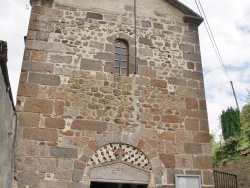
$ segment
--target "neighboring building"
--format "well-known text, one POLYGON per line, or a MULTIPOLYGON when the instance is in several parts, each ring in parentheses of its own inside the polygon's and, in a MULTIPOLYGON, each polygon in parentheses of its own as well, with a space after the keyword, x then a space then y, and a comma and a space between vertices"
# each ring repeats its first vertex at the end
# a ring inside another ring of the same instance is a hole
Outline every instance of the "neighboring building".
POLYGON ((17 187, 65 188, 102 187, 175 187, 175 174, 194 175, 201 175, 202 188, 213 187, 213 180, 206 104, 198 34, 198 27, 202 20, 197 14, 176 0, 138 0, 135 7, 134 0, 86 0, 82 1, 74 0, 31 0, 32 9, 17 99, 18 122, 15 159, 16 163, 16 171, 15 178, 17 187))
POLYGON ((0 188, 8 188, 12 187, 14 179, 14 143, 16 124, 16 118, 14 105, 11 90, 8 74, 7 65, 7 43, 3 41, 0 41, 0 188))

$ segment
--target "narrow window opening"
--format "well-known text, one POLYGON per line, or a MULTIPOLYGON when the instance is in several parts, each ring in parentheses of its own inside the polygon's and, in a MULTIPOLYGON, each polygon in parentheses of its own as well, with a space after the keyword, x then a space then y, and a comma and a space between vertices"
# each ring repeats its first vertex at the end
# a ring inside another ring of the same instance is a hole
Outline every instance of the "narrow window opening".
POLYGON ((114 72, 115 74, 124 75, 128 75, 129 73, 128 53, 128 43, 125 41, 121 39, 117 39, 115 42, 115 55, 114 72))

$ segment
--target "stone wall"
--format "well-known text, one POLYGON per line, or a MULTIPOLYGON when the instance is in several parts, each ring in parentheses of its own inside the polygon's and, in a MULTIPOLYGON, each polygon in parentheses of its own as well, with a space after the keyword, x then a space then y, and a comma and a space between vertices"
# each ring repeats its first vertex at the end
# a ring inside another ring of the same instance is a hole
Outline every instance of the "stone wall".
POLYGON ((0 178, 0 187, 3 188, 12 187, 14 175, 14 148, 15 126, 16 126, 15 115, 14 107, 12 97, 9 81, 7 67, 6 62, 7 64, 7 43, 3 41, 0 41, 0 123, 0 178))
MULTIPOLYGON (((100 171, 105 167, 99 165, 108 164, 115 166, 114 162, 129 169, 134 173, 145 174, 143 181, 148 181, 149 187, 174 187, 174 174, 193 174, 202 175, 202 187, 213 187, 207 115, 202 69, 199 46, 198 31, 198 24, 183 21, 185 14, 165 1, 147 1, 147 7, 152 7, 145 12, 139 11, 137 17, 137 47, 135 43, 133 1, 115 1, 119 8, 119 12, 113 11, 112 0, 101 1, 94 7, 90 0, 79 4, 72 1, 44 1, 34 0, 32 10, 17 99, 18 123, 18 135, 16 149, 16 173, 17 187, 41 187, 45 188, 54 187, 69 188, 74 187, 89 187, 91 181, 105 176, 98 176, 92 172, 100 171), (127 41, 129 45, 129 76, 113 75, 114 63, 114 43, 117 38, 121 38, 127 41), (159 12, 157 7, 167 7, 161 8, 159 12)), ((146 10, 143 2, 139 1, 137 10, 146 10)), ((127 180, 132 177, 123 177, 127 180)))
POLYGON ((249 176, 250 172, 250 157, 245 157, 239 160, 235 160, 229 161, 225 163, 214 167, 214 169, 219 171, 231 174, 233 174, 237 175, 237 179, 238 187, 241 188, 248 188, 250 184, 250 180, 249 176))

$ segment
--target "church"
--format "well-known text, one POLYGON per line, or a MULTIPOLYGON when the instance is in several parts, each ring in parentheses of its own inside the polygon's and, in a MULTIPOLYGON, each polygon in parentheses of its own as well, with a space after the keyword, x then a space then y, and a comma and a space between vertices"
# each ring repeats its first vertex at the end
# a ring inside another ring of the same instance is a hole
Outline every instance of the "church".
POLYGON ((177 0, 30 0, 32 8, 27 36, 18 92, 16 110, 18 119, 15 146, 15 187, 20 188, 126 188, 202 188, 210 188, 214 187, 210 148, 210 142, 204 84, 199 44, 198 27, 203 20, 200 16, 177 0))

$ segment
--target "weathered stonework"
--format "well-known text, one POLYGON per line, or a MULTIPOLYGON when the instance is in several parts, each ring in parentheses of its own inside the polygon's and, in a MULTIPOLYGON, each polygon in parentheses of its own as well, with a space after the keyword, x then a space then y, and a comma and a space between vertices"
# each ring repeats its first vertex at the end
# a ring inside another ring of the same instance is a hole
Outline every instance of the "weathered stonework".
MULTIPOLYGON (((206 105, 202 72, 197 28, 201 20, 196 14, 176 1, 157 1, 147 0, 138 2, 137 8, 138 12, 136 22, 137 37, 135 43, 134 12, 134 1, 110 0, 105 1, 89 0, 84 1, 58 0, 51 1, 33 0, 31 17, 17 100, 18 120, 18 134, 16 148, 16 180, 17 187, 40 187, 44 188, 59 187, 71 188, 84 187, 89 187, 91 182, 104 177, 111 181, 113 176, 101 173, 105 170, 112 172, 112 168, 126 168, 135 176, 116 174, 113 178, 122 177, 117 182, 137 183, 148 184, 148 187, 174 187, 174 174, 198 174, 205 178, 211 171, 211 158, 209 152, 209 138, 206 105), (124 76, 113 74, 114 66, 114 43, 117 38, 121 38, 127 41, 129 45, 129 76, 124 76), (133 178, 138 175, 138 179, 133 178)), ((203 181, 202 187, 213 187, 212 181, 203 181)))

